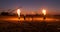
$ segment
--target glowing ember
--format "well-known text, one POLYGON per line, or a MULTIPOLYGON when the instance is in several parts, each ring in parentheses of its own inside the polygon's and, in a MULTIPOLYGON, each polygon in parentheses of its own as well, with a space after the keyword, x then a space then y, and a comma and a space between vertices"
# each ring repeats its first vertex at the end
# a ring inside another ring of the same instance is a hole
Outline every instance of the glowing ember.
POLYGON ((21 13, 20 9, 17 9, 18 18, 19 16, 20 18, 20 11, 21 13))
POLYGON ((46 10, 43 9, 42 12, 45 16, 46 14, 46 10))

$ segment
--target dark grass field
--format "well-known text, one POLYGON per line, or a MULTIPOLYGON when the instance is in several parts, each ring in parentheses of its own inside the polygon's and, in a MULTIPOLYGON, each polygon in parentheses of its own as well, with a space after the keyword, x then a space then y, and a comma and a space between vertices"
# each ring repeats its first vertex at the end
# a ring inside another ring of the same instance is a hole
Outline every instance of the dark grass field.
POLYGON ((41 22, 37 21, 30 21, 32 22, 26 21, 15 23, 14 23, 7 21, 0 21, 0 32, 60 32, 59 29, 60 31, 59 26, 60 28, 60 22, 52 22, 48 23, 44 21, 41 22))
MULTIPOLYGON (((11 16, 0 16, 0 32, 60 32, 60 21, 44 21, 43 19, 42 21, 20 21, 18 22, 18 21, 10 21, 10 20, 7 20, 7 21, 3 20, 3 19, 13 18, 14 19, 14 18, 18 18, 18 17, 11 17, 11 16), (1 20, 2 19, 2 20, 1 20)), ((59 17, 55 17, 60 19, 59 17)))

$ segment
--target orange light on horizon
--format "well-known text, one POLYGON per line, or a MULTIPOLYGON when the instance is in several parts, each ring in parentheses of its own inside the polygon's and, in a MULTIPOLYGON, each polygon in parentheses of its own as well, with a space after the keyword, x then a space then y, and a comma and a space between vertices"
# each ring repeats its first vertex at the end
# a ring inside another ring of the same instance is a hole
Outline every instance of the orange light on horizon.
POLYGON ((18 18, 19 16, 20 18, 20 13, 21 13, 20 9, 17 9, 18 18))
POLYGON ((45 16, 46 14, 46 10, 43 9, 42 12, 45 16))

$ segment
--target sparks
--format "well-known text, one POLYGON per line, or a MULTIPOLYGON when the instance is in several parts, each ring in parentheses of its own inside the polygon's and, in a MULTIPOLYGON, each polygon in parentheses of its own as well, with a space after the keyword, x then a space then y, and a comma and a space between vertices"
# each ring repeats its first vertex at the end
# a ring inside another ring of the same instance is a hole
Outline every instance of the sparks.
POLYGON ((46 10, 43 9, 42 12, 45 16, 46 14, 46 10))
POLYGON ((21 13, 20 9, 17 9, 18 18, 19 16, 20 18, 20 11, 21 13))

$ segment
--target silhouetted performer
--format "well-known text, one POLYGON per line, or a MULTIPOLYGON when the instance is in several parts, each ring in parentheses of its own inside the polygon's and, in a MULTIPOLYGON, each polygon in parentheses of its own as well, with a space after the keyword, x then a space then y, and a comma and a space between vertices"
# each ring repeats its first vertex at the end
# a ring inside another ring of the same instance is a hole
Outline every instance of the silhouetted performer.
POLYGON ((44 15, 43 18, 44 21, 46 19, 46 15, 44 15))
POLYGON ((20 17, 17 18, 20 19, 20 17))
POLYGON ((24 22, 26 17, 24 14, 24 22))
POLYGON ((18 22, 20 22, 20 17, 18 17, 18 22))

